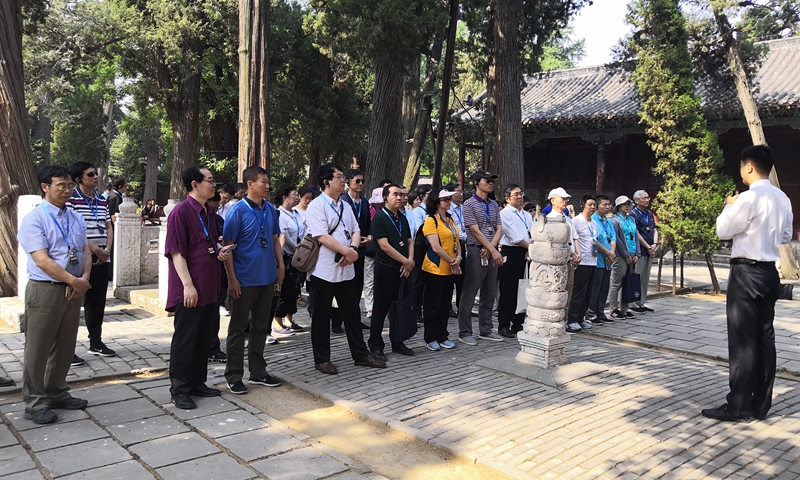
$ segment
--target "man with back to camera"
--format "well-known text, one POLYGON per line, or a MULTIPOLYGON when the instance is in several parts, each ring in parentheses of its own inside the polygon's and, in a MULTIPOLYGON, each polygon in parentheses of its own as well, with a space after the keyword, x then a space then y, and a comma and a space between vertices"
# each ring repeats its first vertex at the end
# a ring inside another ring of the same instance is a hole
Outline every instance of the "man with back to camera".
POLYGON ((219 324, 219 314, 218 303, 221 273, 220 263, 230 258, 230 248, 218 249, 218 240, 221 233, 215 213, 207 205, 207 201, 213 197, 216 189, 212 174, 208 169, 193 165, 182 172, 182 182, 188 194, 185 200, 176 205, 168 217, 164 254, 169 259, 168 286, 166 310, 174 313, 174 333, 171 341, 169 373, 171 385, 170 390, 173 403, 178 409, 193 409, 197 406, 191 396, 211 397, 221 395, 220 390, 206 386, 208 353, 219 324))
POLYGON ((108 212, 111 218, 113 223, 116 223, 116 216, 119 212, 119 207, 123 200, 123 196, 129 194, 129 188, 126 179, 123 177, 116 177, 112 183, 113 189, 107 199, 108 212))
POLYGON ((746 148, 741 154, 740 173, 743 183, 749 187, 748 191, 727 197, 726 205, 716 221, 717 234, 721 240, 732 240, 729 280, 726 301, 730 379, 730 393, 726 396, 727 403, 717 408, 701 410, 704 416, 723 421, 748 421, 753 417, 762 420, 766 419, 772 403, 772 392, 776 369, 775 333, 773 325, 775 304, 779 296, 780 282, 775 264, 780 258, 780 245, 791 241, 793 234, 793 215, 790 200, 781 190, 770 184, 768 177, 774 163, 772 150, 764 144, 746 148))
POLYGON ((285 272, 282 248, 279 241, 280 230, 278 214, 272 204, 268 202, 270 187, 267 173, 261 166, 251 166, 244 170, 241 177, 247 186, 247 195, 230 210, 225 220, 223 235, 225 246, 236 244, 236 248, 232 253, 232 258, 225 263, 228 278, 231 316, 226 343, 227 357, 225 376, 231 393, 244 394, 249 391, 243 382, 244 366, 245 331, 250 320, 248 355, 249 383, 270 387, 281 386, 280 382, 268 374, 263 352, 271 329, 274 290, 283 283, 285 272))
MULTIPOLYGON (((96 189, 99 184, 99 177, 94 166, 87 162, 77 162, 69 168, 71 177, 77 185, 68 203, 70 207, 82 216, 86 225, 88 244, 92 257, 90 283, 92 287, 84 296, 84 316, 90 344, 88 354, 106 357, 116 356, 116 352, 105 345, 102 341, 102 330, 109 278, 110 254, 113 244, 113 227, 106 202, 96 189)), ((73 359, 73 364, 84 362, 76 355, 73 359)))
POLYGON ((363 337, 360 318, 360 291, 355 282, 355 273, 353 265, 358 259, 357 247, 360 243, 359 227, 352 210, 340 199, 345 187, 345 176, 338 164, 328 163, 318 167, 315 177, 322 190, 322 194, 310 203, 306 213, 308 231, 320 244, 318 259, 314 268, 309 272, 312 288, 310 299, 313 307, 311 336, 315 368, 323 374, 338 374, 338 370, 330 358, 330 323, 332 303, 335 298, 341 314, 351 354, 356 366, 386 368, 386 363, 371 356, 363 337))
POLYGON ((650 274, 658 245, 659 237, 653 211, 649 209, 650 203, 650 196, 645 190, 637 190, 633 196, 634 207, 629 214, 635 219, 637 228, 637 238, 641 247, 641 255, 636 264, 635 272, 641 276, 641 294, 640 299, 630 310, 639 313, 653 312, 654 310, 646 305, 650 274))
POLYGON ((66 379, 74 353, 83 296, 90 288, 91 263, 85 223, 81 215, 66 206, 75 187, 67 168, 51 165, 40 168, 36 175, 45 196, 41 204, 22 219, 18 233, 18 241, 28 256, 28 282, 25 292, 25 316, 26 320, 22 394, 25 405, 24 418, 39 424, 54 423, 58 417, 51 409, 76 410, 86 408, 88 401, 70 396, 66 379))

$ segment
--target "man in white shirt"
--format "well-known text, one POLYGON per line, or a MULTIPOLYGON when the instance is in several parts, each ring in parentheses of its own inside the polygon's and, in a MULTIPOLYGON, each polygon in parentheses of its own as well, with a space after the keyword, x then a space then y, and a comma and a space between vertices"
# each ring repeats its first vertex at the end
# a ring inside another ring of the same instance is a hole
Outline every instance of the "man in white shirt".
POLYGON ((596 201, 593 195, 586 195, 581 198, 582 212, 575 216, 572 222, 574 232, 578 238, 577 242, 580 254, 573 258, 574 274, 572 291, 567 320, 567 333, 576 333, 583 329, 592 329, 592 324, 585 320, 584 316, 587 311, 597 263, 596 249, 594 245, 596 241, 596 228, 591 218, 596 211, 596 201))
POLYGON ((341 198, 345 185, 345 176, 340 167, 332 162, 320 166, 316 173, 316 179, 323 193, 309 204, 306 214, 308 231, 320 244, 319 255, 316 265, 309 273, 312 280, 313 293, 311 300, 313 308, 311 331, 315 368, 323 374, 338 374, 338 369, 330 362, 330 335, 332 303, 335 299, 345 326, 345 330, 352 357, 356 365, 377 368, 385 368, 386 364, 369 353, 361 331, 360 304, 361 288, 356 284, 354 264, 358 259, 358 246, 360 242, 360 229, 352 210, 341 198))
POLYGON ((771 185, 768 178, 774 164, 772 151, 765 144, 746 148, 741 154, 740 173, 743 183, 749 187, 748 191, 728 197, 724 208, 716 222, 717 234, 721 240, 732 240, 731 262, 726 303, 730 376, 730 392, 727 396, 727 403, 717 408, 701 410, 704 416, 723 421, 750 421, 752 416, 761 420, 766 419, 771 406, 776 364, 775 338, 773 325, 775 304, 779 296, 780 282, 775 264, 780 258, 780 245, 791 241, 793 234, 793 217, 790 200, 781 190, 771 185))
POLYGON ((528 265, 527 258, 528 247, 531 239, 530 230, 533 221, 530 214, 522 209, 523 203, 523 192, 517 184, 507 184, 504 193, 507 205, 500 213, 503 234, 500 243, 502 250, 504 265, 501 270, 500 289, 500 295, 498 307, 498 334, 507 338, 515 338, 517 332, 521 331, 525 317, 525 313, 517 314, 516 311, 519 282, 524 276, 525 269, 528 265))
MULTIPOLYGON (((571 253, 569 268, 567 269, 568 275, 567 289, 568 295, 567 305, 565 314, 568 316, 570 303, 574 284, 574 269, 581 260, 581 249, 578 241, 579 237, 571 219, 566 211, 568 204, 568 199, 572 197, 561 186, 550 191, 548 195, 551 210, 547 217, 553 217, 564 216, 565 221, 569 228, 569 245, 571 253)), ((574 333, 569 331, 570 329, 568 324, 568 333, 574 333)), ((575 324, 571 327, 574 331, 575 324)), ((577 325, 579 330, 581 329, 580 325, 577 325)))
MULTIPOLYGON (((453 183, 444 187, 445 190, 453 192, 449 213, 455 222, 459 232, 459 240, 461 248, 461 252, 466 253, 466 246, 465 242, 466 236, 466 231, 464 226, 463 211, 463 189, 461 185, 457 183, 453 183)), ((466 264, 462 258, 461 269, 461 274, 456 276, 455 284, 456 296, 456 308, 460 303, 461 293, 466 273, 466 264)), ((451 307, 449 314, 450 318, 458 318, 457 312, 451 307)))

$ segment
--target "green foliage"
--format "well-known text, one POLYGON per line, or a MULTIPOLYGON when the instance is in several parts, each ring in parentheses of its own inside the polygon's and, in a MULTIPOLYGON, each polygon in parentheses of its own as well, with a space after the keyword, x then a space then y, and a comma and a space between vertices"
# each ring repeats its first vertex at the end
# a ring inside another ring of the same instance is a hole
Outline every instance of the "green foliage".
POLYGON ((755 0, 741 3, 744 8, 741 15, 741 20, 736 28, 742 36, 752 41, 767 40, 798 35, 800 31, 800 3, 796 0, 755 0))
POLYGON ((683 253, 709 253, 719 248, 720 243, 715 233, 715 220, 722 208, 725 196, 733 187, 732 180, 720 173, 723 158, 715 135, 708 130, 706 121, 701 114, 699 97, 694 93, 691 58, 687 47, 688 31, 677 0, 635 0, 629 7, 627 20, 634 28, 634 32, 627 40, 627 47, 631 56, 638 59, 632 77, 641 101, 640 118, 645 125, 649 144, 658 159, 655 171, 665 182, 654 203, 654 209, 660 218, 659 231, 665 243, 683 253))

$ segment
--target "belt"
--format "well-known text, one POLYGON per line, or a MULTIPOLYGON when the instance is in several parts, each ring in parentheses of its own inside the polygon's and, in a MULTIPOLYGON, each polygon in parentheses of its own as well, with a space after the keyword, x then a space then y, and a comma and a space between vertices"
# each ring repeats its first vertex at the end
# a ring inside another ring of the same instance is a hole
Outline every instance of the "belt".
POLYGON ((775 262, 763 261, 759 261, 746 258, 730 258, 730 264, 733 265, 737 264, 756 265, 770 265, 774 266, 775 262))
POLYGON ((49 284, 62 286, 66 286, 68 284, 64 282, 49 281, 33 280, 29 280, 32 282, 40 283, 45 284, 49 284))

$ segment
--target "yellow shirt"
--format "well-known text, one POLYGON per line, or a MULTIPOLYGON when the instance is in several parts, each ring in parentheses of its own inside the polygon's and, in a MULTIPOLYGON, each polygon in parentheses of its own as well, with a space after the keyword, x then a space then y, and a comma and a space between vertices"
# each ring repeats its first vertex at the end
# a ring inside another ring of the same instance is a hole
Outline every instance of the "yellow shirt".
MULTIPOLYGON (((452 218, 448 217, 443 221, 437 215, 436 221, 430 216, 426 217, 422 228, 425 236, 436 234, 443 249, 453 258, 456 253, 456 247, 458 239, 458 228, 452 218)), ((437 275, 452 275, 451 267, 448 262, 443 260, 428 246, 423 262, 422 270, 429 273, 437 275)))

